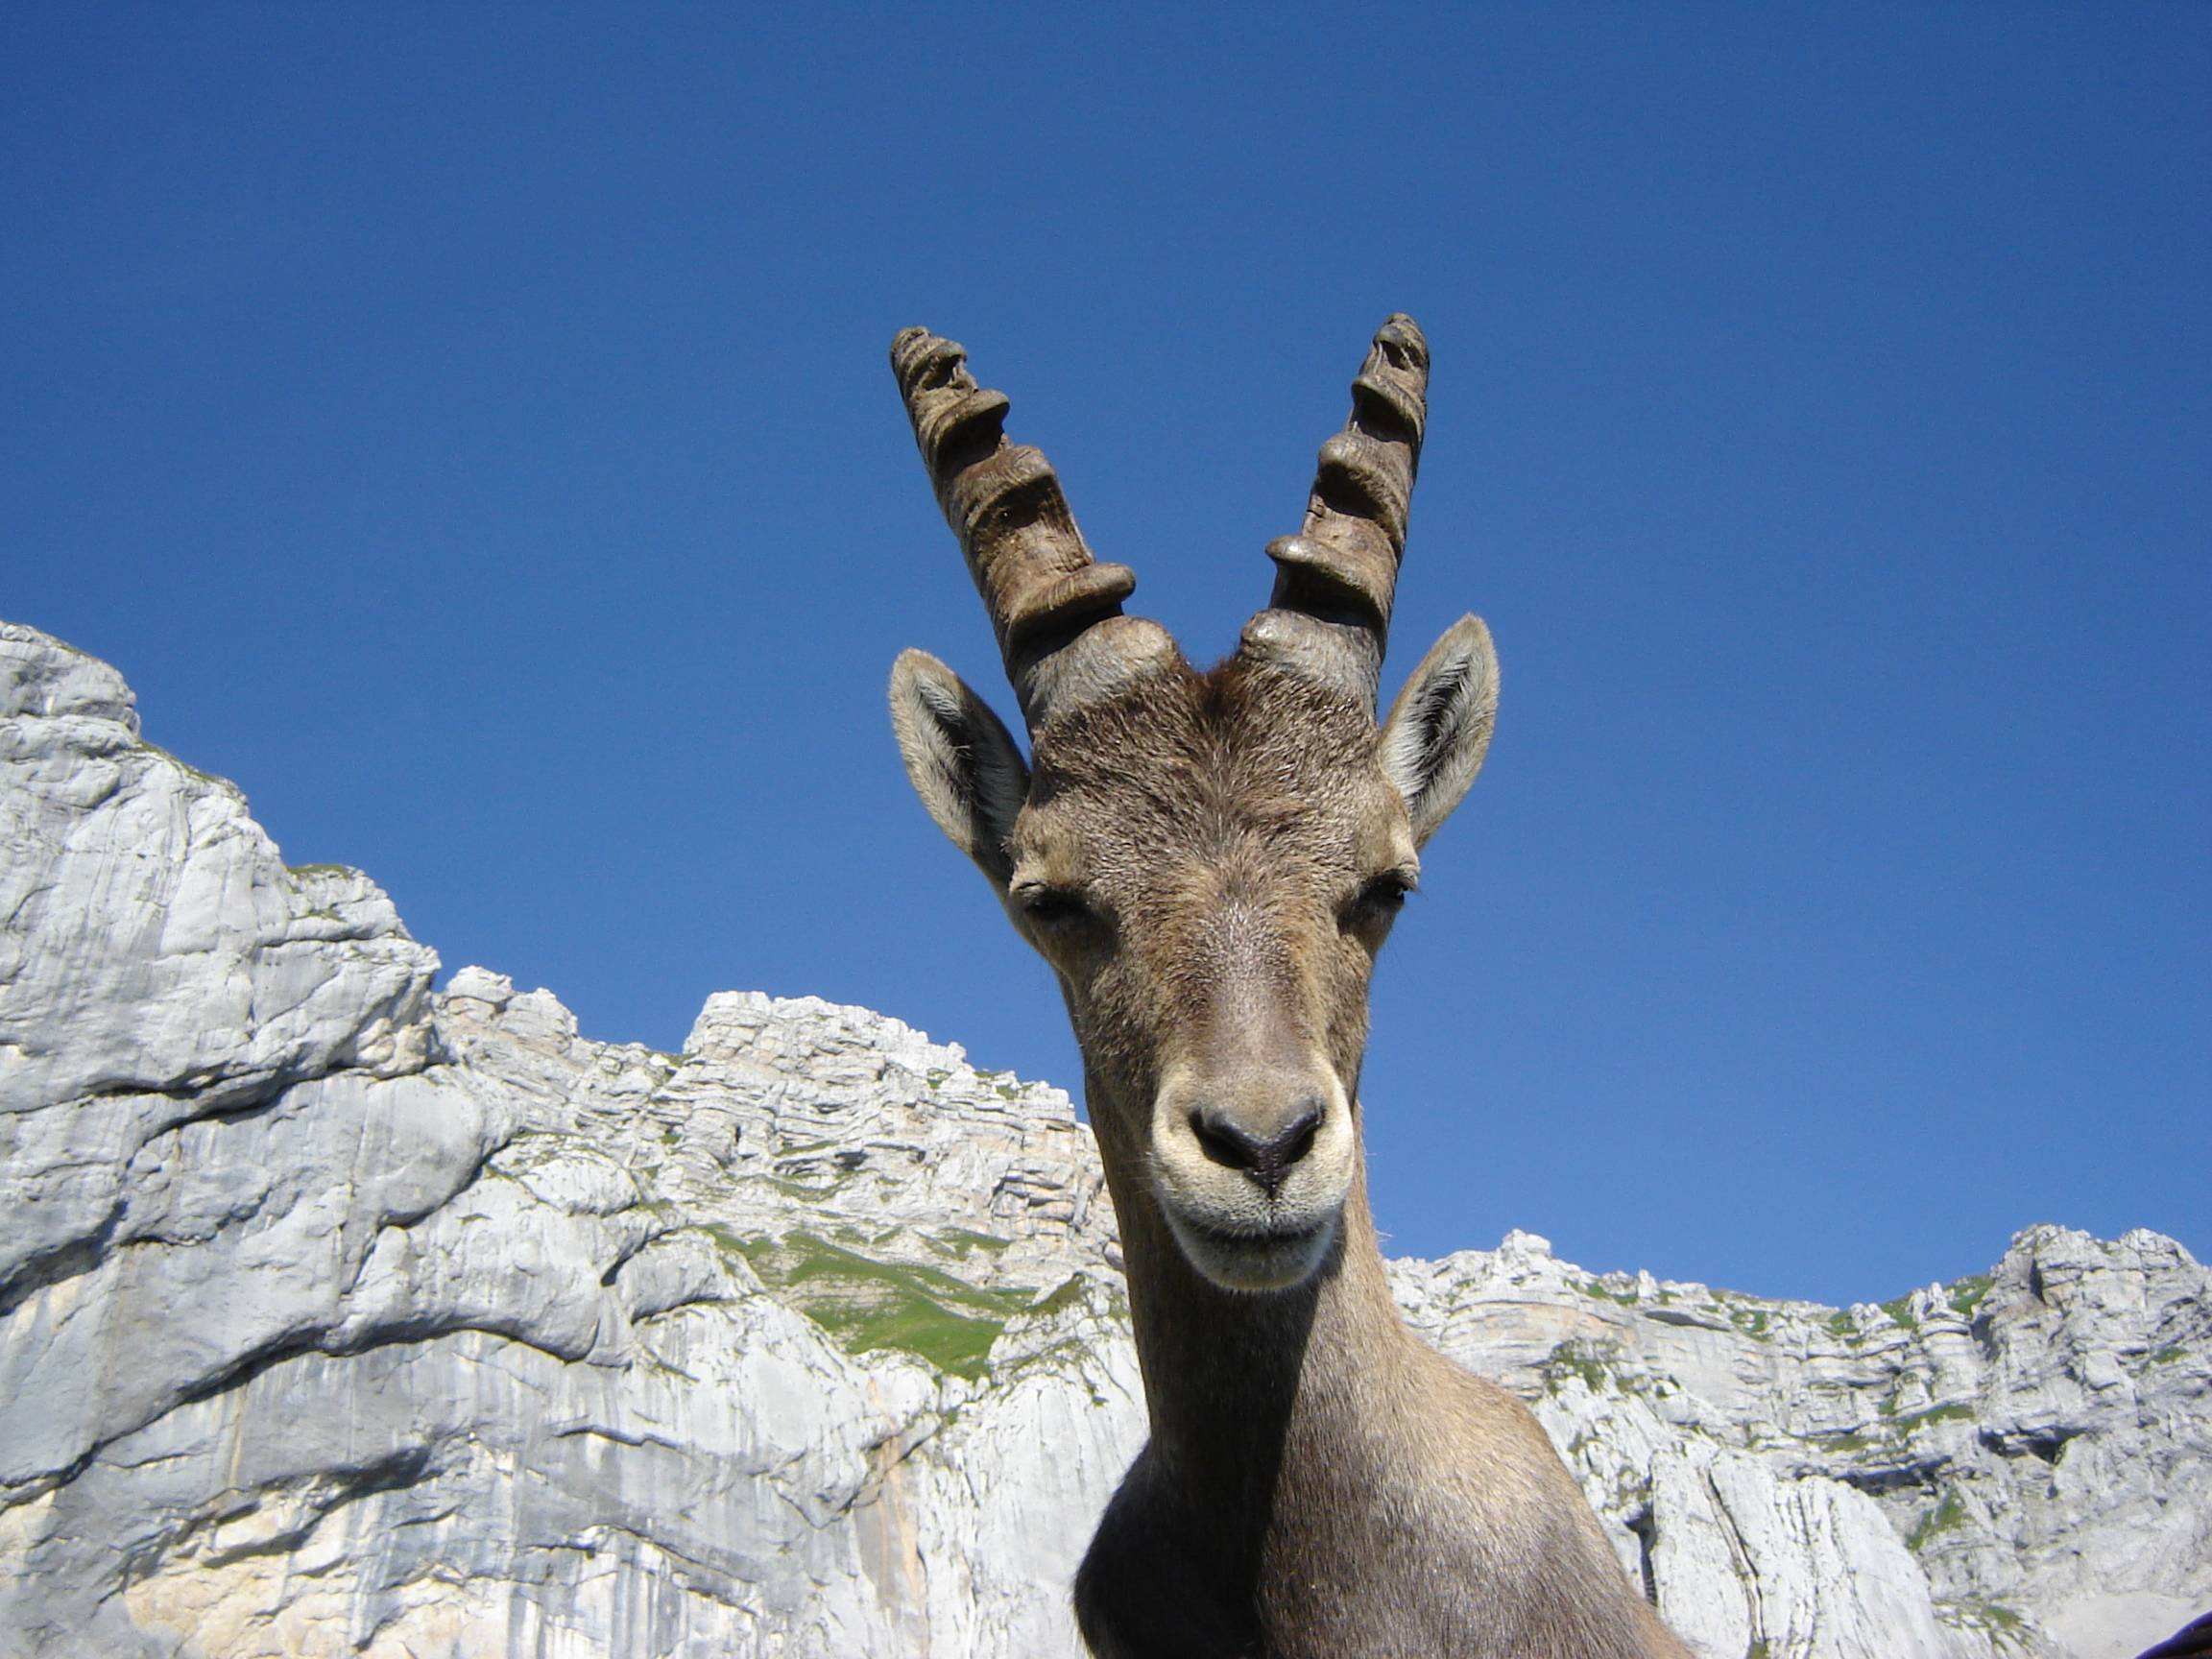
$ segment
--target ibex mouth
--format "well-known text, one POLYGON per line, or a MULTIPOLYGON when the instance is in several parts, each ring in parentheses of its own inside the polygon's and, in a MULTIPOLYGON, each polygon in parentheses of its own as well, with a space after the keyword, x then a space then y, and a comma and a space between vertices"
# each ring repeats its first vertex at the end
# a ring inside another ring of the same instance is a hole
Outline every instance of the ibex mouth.
POLYGON ((1358 1156, 1349 1104, 1328 1069, 1315 1062, 1289 1068, 1257 1066, 1230 1069, 1170 1068, 1154 1101, 1150 1169, 1154 1194, 1186 1259, 1207 1279, 1224 1288, 1260 1291, 1284 1289, 1305 1282, 1321 1266, 1335 1239, 1358 1156))
POLYGON ((1302 1230, 1255 1234, 1224 1231, 1202 1225, 1167 1208, 1166 1212, 1172 1231, 1187 1259, 1205 1278, 1223 1288, 1256 1292, 1286 1290, 1304 1283, 1318 1270, 1337 1239, 1339 1215, 1334 1212, 1317 1225, 1302 1230))

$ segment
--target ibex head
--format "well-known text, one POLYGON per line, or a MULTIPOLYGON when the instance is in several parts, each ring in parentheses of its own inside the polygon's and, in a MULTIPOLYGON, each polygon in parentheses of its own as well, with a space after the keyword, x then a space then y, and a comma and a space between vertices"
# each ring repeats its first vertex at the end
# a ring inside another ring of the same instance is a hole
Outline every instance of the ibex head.
POLYGON ((1327 1259, 1359 1166, 1358 1088, 1372 963, 1419 871, 1417 852, 1465 794, 1480 764, 1493 723, 1498 676, 1486 628, 1471 615, 1445 633, 1377 728, 1380 669, 1425 421, 1428 347, 1411 319, 1394 315, 1379 332, 1357 382, 1349 423, 1323 446, 1302 531, 1268 545, 1278 568, 1270 606, 1252 617, 1233 657, 1201 674, 1157 623, 1120 613, 1135 579, 1125 566, 1094 563, 1045 457, 1003 437, 1006 397, 975 386, 960 346, 911 328, 895 340, 891 357, 926 465, 988 609, 1032 740, 1030 761, 982 700, 930 655, 904 652, 891 679, 892 719, 912 781, 940 829, 983 870, 1019 930, 1058 973, 1086 1062, 1088 1101, 1127 1234, 1131 1205, 1153 1205, 1189 1263, 1217 1286, 1263 1292, 1301 1284, 1327 1259))

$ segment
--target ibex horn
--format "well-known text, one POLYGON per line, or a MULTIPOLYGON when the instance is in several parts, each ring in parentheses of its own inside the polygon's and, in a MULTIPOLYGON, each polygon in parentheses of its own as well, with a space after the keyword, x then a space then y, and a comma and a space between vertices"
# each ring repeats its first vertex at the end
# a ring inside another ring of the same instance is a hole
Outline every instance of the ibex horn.
POLYGON ((1408 316, 1394 313, 1379 330, 1353 388, 1353 408, 1345 427, 1323 445, 1302 530, 1270 542, 1265 550, 1279 567, 1269 608, 1245 629, 1244 651, 1339 682, 1372 705, 1376 697, 1425 425, 1429 349, 1420 329, 1408 316))
POLYGON ((959 540, 972 574, 987 607, 1010 679, 1032 731, 1046 720, 1055 680, 1051 658, 1096 623, 1118 614, 1136 581, 1126 565, 1094 562, 1073 520, 1055 471, 1038 448, 1011 444, 1001 430, 1010 400, 998 392, 978 388, 959 345, 914 326, 899 333, 890 349, 892 365, 942 512, 959 540))

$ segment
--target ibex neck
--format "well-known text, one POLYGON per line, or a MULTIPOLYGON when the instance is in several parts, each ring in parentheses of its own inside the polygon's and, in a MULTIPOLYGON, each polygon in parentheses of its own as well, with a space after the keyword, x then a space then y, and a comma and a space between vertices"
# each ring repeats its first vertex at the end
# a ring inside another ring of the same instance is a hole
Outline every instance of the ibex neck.
POLYGON ((1327 1455, 1336 1445, 1355 1457, 1371 1435, 1387 1431, 1390 1401, 1407 1377, 1404 1357, 1411 1339, 1389 1294, 1360 1165, 1343 1212, 1338 1244, 1311 1281, 1292 1290, 1258 1294, 1222 1289, 1204 1278, 1185 1259, 1149 1191, 1119 1175, 1120 1161, 1109 1155, 1108 1167, 1119 1220, 1135 1332, 1150 1412, 1154 1475, 1230 1532, 1264 1530, 1285 1494, 1300 1485, 1286 1461, 1327 1455))

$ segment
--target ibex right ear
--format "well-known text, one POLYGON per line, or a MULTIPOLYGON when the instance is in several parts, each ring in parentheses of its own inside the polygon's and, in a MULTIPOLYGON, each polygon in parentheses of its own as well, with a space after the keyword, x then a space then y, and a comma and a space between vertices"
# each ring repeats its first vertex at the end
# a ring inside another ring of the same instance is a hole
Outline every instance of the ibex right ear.
POLYGON ((896 736, 912 783, 937 826, 1002 889, 1013 872, 1008 844, 1028 787, 1028 771, 1016 743, 995 712, 943 662, 924 652, 910 648, 899 657, 891 678, 889 699, 896 736))

